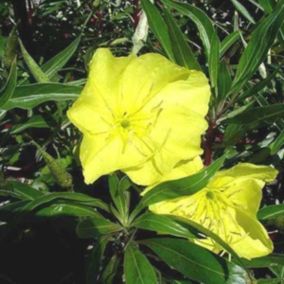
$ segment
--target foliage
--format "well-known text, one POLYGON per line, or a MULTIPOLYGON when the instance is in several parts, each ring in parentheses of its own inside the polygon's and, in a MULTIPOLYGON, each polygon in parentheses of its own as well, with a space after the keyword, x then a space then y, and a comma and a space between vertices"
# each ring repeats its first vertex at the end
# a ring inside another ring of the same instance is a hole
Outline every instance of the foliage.
MULTIPOLYGON (((33 278, 36 269, 30 266, 27 279, 21 273, 18 279, 4 264, 0 274, 0 280, 8 283, 233 283, 282 283, 284 267, 283 236, 284 207, 283 203, 284 133, 283 76, 284 0, 233 1, 192 1, 192 5, 185 1, 161 0, 154 3, 148 0, 136 1, 72 1, 46 0, 42 1, 28 1, 31 5, 27 10, 26 23, 17 12, 17 7, 6 1, 0 2, 0 84, 0 202, 0 233, 1 247, 25 243, 27 238, 36 240, 42 229, 48 237, 52 236, 62 246, 74 251, 75 263, 68 267, 68 256, 60 262, 61 272, 53 278, 49 275, 33 278), (77 99, 85 83, 89 60, 97 47, 110 47, 115 55, 128 55, 132 48, 132 38, 140 18, 142 8, 147 16, 150 30, 146 41, 142 43, 141 55, 149 51, 160 53, 179 65, 203 71, 210 80, 212 94, 208 113, 206 118, 209 125, 202 142, 204 163, 207 167, 195 175, 159 184, 141 197, 142 187, 137 185, 120 171, 101 178, 91 185, 86 185, 83 180, 78 152, 81 136, 68 120, 66 113, 73 101, 77 99), (227 168, 239 162, 246 162, 264 165, 273 165, 279 172, 277 180, 265 188, 258 219, 266 226, 275 248, 274 254, 249 260, 240 258, 232 248, 214 233, 202 226, 171 215, 158 215, 148 210, 148 205, 168 199, 196 193, 203 188, 220 168, 227 168), (199 236, 212 238, 222 249, 223 253, 215 254, 192 241, 199 236), (27 29, 31 31, 32 37, 26 34, 27 29)), ((51 240, 44 239, 43 248, 51 240)))

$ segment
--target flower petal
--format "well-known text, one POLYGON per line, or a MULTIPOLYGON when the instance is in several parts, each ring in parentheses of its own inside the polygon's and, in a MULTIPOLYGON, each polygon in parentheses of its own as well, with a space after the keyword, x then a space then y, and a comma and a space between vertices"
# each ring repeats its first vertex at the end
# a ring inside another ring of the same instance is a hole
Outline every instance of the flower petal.
POLYGON ((123 103, 129 108, 129 112, 135 112, 140 109, 144 105, 164 87, 169 83, 179 80, 183 80, 187 78, 189 73, 188 69, 178 66, 159 54, 151 53, 147 53, 137 58, 130 63, 123 74, 121 86, 121 91, 123 99, 123 103))
POLYGON ((133 141, 133 144, 129 144, 126 148, 122 140, 114 136, 108 136, 107 134, 99 135, 93 135, 85 134, 82 141, 80 148, 80 158, 82 165, 83 169, 83 173, 86 183, 89 184, 93 182, 101 176, 111 173, 124 167, 125 166, 129 167, 143 163, 149 154, 147 153, 148 149, 143 146, 145 145, 139 144, 139 141, 133 141))
POLYGON ((262 197, 262 189, 265 185, 265 182, 269 182, 273 181, 276 177, 278 172, 274 168, 267 166, 260 166, 247 163, 241 163, 227 170, 219 171, 214 177, 208 185, 208 187, 217 188, 223 188, 224 195, 238 208, 245 210, 248 214, 252 214, 252 216, 255 216, 259 208, 262 197))
POLYGON ((145 107, 145 110, 150 111, 160 104, 161 110, 158 118, 149 135, 149 139, 155 145, 160 145, 160 149, 156 151, 151 159, 140 168, 131 169, 127 169, 126 173, 131 179, 137 183, 144 185, 154 184, 161 180, 163 176, 169 175, 175 165, 182 160, 190 160, 202 153, 201 144, 201 136, 205 131, 207 127, 207 123, 204 118, 208 110, 210 91, 207 79, 201 72, 195 71, 190 71, 189 76, 187 80, 179 81, 169 84, 164 88, 154 97, 153 97, 145 107))
POLYGON ((134 55, 126 57, 114 57, 109 49, 101 48, 96 50, 96 52, 91 60, 89 74, 87 82, 80 96, 68 111, 67 114, 70 121, 76 125, 82 132, 99 133, 108 129, 114 118, 114 115, 118 112, 119 88, 120 81, 122 74, 128 65, 135 57, 134 55))

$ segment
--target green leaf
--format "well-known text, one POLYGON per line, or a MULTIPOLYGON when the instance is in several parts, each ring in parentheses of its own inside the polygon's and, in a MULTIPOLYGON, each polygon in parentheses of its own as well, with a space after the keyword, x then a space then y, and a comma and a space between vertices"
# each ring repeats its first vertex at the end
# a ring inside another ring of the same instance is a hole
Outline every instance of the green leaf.
POLYGON ((256 258, 254 258, 250 260, 243 260, 244 263, 247 268, 266 268, 275 264, 277 264, 284 265, 284 254, 270 254, 272 255, 256 258))
POLYGON ((270 205, 263 208, 258 211, 258 218, 261 220, 266 220, 275 218, 279 216, 284 216, 284 204, 280 204, 278 205, 270 205))
POLYGON ((279 118, 283 117, 284 111, 284 105, 282 104, 272 104, 272 105, 250 108, 235 116, 234 117, 227 120, 228 122, 236 124, 249 125, 247 126, 254 124, 252 125, 258 124, 264 122, 273 122, 277 120, 279 118))
POLYGON ((118 224, 112 222, 105 218, 101 215, 95 211, 95 215, 93 215, 89 218, 85 218, 81 220, 80 221, 77 226, 76 229, 77 234, 79 238, 87 239, 91 238, 95 238, 101 235, 110 234, 117 232, 122 230, 122 227, 118 224))
POLYGON ((22 54, 25 62, 33 76, 37 82, 41 83, 45 83, 49 82, 49 78, 48 77, 34 60, 27 51, 24 46, 21 40, 19 40, 19 42, 22 54))
POLYGON ((176 22, 172 16, 167 9, 164 9, 165 15, 165 19, 167 23, 169 31, 172 44, 173 51, 176 63, 182 66, 188 67, 190 69, 201 70, 201 68, 190 47, 186 41, 184 35, 178 26, 176 22))
POLYGON ((17 134, 22 132, 30 128, 49 128, 49 126, 43 116, 39 115, 35 115, 33 116, 25 122, 14 126, 13 127, 11 131, 11 134, 17 134))
POLYGON ((275 155, 284 145, 284 128, 281 132, 276 138, 269 146, 270 152, 271 155, 275 155))
POLYGON ((127 247, 125 252, 124 259, 124 272, 125 276, 126 284, 157 284, 158 280, 155 271, 153 267, 146 257, 135 245, 130 243, 127 247))
POLYGON ((77 49, 81 39, 81 36, 79 36, 69 45, 63 50, 56 55, 47 62, 41 66, 46 75, 51 79, 61 68, 65 66, 65 65, 70 59, 73 55, 77 49))
MULTIPOLYGON (((220 43, 216 33, 213 33, 210 39, 211 46, 210 53, 208 61, 209 69, 209 74, 212 87, 213 87, 217 88, 218 84, 219 64, 219 51, 220 43)), ((216 93, 218 93, 217 90, 216 93)))
POLYGON ((36 209, 41 206, 45 206, 52 202, 64 200, 66 200, 90 206, 97 207, 106 211, 108 211, 108 207, 104 202, 99 199, 91 197, 87 195, 81 193, 69 192, 59 192, 55 193, 49 193, 36 199, 27 205, 25 208, 26 211, 31 211, 36 209))
POLYGON ((233 82, 233 86, 231 90, 232 93, 239 91, 242 87, 251 77, 256 71, 261 63, 263 62, 267 55, 269 49, 272 45, 283 22, 284 12, 284 1, 280 0, 277 6, 273 12, 260 23, 252 34, 250 40, 241 57, 238 65, 236 74, 233 82))
POLYGON ((180 217, 175 217, 176 219, 184 225, 187 224, 187 225, 193 233, 195 229, 196 230, 200 232, 202 234, 200 235, 203 239, 205 235, 206 236, 209 238, 210 238, 216 242, 219 246, 223 248, 223 250, 229 254, 233 257, 232 261, 236 264, 242 266, 243 266, 243 264, 242 260, 230 246, 225 242, 217 235, 211 231, 207 229, 201 225, 189 219, 187 219, 180 217))
POLYGON ((254 283, 250 277, 250 276, 246 270, 238 265, 230 264, 229 268, 230 272, 229 274, 229 278, 226 282, 226 284, 252 284, 254 283))
POLYGON ((249 97, 256 96, 257 93, 261 91, 265 90, 265 89, 271 82, 279 72, 279 69, 276 69, 275 71, 268 76, 264 80, 260 80, 258 83, 253 86, 248 88, 245 92, 238 97, 240 101, 241 100, 245 100, 244 99, 249 97))
POLYGON ((162 46, 167 55, 169 59, 175 62, 174 56, 168 29, 166 24, 157 7, 148 0, 141 0, 142 7, 147 17, 149 25, 154 34, 162 46))
POLYGON ((248 11, 239 1, 235 0, 231 0, 231 1, 237 10, 249 21, 253 24, 255 24, 255 22, 253 18, 248 11))
POLYGON ((196 238, 196 236, 188 229, 180 223, 176 221, 170 216, 162 215, 158 215, 148 212, 138 218, 134 221, 133 226, 140 229, 154 231, 160 234, 168 234, 174 236, 181 237, 189 239, 196 238))
POLYGON ((114 282, 113 280, 118 270, 118 269, 120 262, 120 258, 116 254, 111 257, 111 258, 104 269, 104 270, 101 277, 101 282, 105 284, 113 284, 114 282))
MULTIPOLYGON (((170 8, 172 8, 176 10, 182 15, 184 15, 188 17, 195 23, 197 27, 206 52, 207 58, 210 58, 211 51, 212 45, 212 40, 218 40, 218 37, 215 31, 215 29, 209 17, 200 9, 192 5, 175 2, 174 2, 170 0, 162 0, 163 3, 170 8)), ((215 50, 217 45, 216 43, 215 50)))
POLYGON ((14 59, 14 61, 12 63, 9 74, 6 84, 2 90, 0 92, 0 108, 11 98, 15 90, 17 82, 17 68, 16 59, 14 59))
POLYGON ((108 183, 111 196, 114 203, 118 211, 122 218, 122 220, 126 221, 129 209, 130 196, 128 191, 127 191, 131 185, 131 183, 127 176, 124 176, 120 181, 116 174, 113 174, 108 177, 108 183))
POLYGON ((218 80, 218 101, 221 101, 223 106, 223 102, 225 101, 226 96, 230 89, 232 84, 232 80, 229 71, 225 62, 221 62, 220 64, 218 80))
POLYGON ((208 284, 225 283, 228 276, 228 269, 225 260, 217 256, 205 249, 199 246, 189 242, 189 241, 171 238, 157 238, 155 239, 148 239, 143 241, 143 244, 150 248, 152 250, 168 265, 191 279, 208 284))
POLYGON ((205 187, 209 180, 222 166, 226 158, 226 155, 224 155, 218 159, 208 167, 203 169, 199 172, 191 176, 176 180, 169 181, 159 184, 152 189, 147 192, 143 197, 141 201, 145 206, 164 200, 179 197, 185 195, 191 195, 197 192, 201 189, 205 187))
POLYGON ((8 181, 4 187, 2 188, 7 192, 8 196, 9 194, 13 195, 13 196, 23 200, 34 200, 44 195, 44 193, 36 189, 35 189, 28 185, 27 184, 16 181, 8 181))
POLYGON ((99 274, 101 267, 104 254, 107 245, 110 240, 109 237, 104 236, 100 239, 98 239, 94 246, 94 247, 91 252, 87 259, 86 272, 86 284, 92 284, 97 283, 99 274))
POLYGON ((35 84, 19 86, 15 90, 13 97, 8 100, 2 107, 3 109, 8 110, 15 108, 30 109, 34 108, 42 103, 49 101, 62 101, 75 100, 81 92, 82 88, 77 86, 73 86, 62 84, 51 83, 49 84, 35 84))
POLYGON ((240 38, 240 34, 239 31, 234 31, 224 38, 225 39, 221 42, 220 51, 220 58, 230 49, 233 44, 237 42, 240 38))
POLYGON ((52 204, 47 207, 40 209, 34 213, 36 214, 34 215, 41 217, 57 217, 61 216, 84 217, 89 217, 91 216, 95 218, 97 217, 98 213, 96 212, 91 208, 86 206, 80 205, 74 204, 76 205, 70 204, 59 203, 57 204, 52 204))

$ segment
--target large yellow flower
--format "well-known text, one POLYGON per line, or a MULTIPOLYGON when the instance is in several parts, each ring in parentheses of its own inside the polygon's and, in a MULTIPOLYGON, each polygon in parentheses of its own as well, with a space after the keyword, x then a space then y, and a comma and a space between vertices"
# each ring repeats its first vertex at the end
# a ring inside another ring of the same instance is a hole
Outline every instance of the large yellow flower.
POLYGON ((114 57, 108 49, 98 49, 91 62, 88 80, 81 95, 68 111, 68 117, 79 129, 83 134, 83 139, 80 150, 80 158, 86 183, 91 183, 101 176, 117 170, 122 170, 137 184, 146 185, 153 184, 169 173, 180 161, 193 159, 203 152, 200 146, 201 136, 208 125, 204 118, 208 109, 210 90, 207 80, 203 73, 178 66, 174 64, 161 55, 151 53, 140 56, 131 55, 127 57, 114 57))
MULTIPOLYGON (((230 169, 219 171, 211 180, 206 187, 193 195, 160 202, 150 206, 150 210, 158 214, 170 214, 194 221, 216 234, 224 241, 230 245, 233 250, 241 257, 249 259, 266 255, 272 252, 273 248, 272 242, 269 238, 265 229, 257 219, 256 214, 259 208, 262 195, 262 189, 266 182, 270 182, 274 180, 278 172, 271 167, 265 166, 258 166, 247 163, 241 163, 230 169)), ((199 239, 197 243, 206 247, 218 253, 222 249, 211 239, 199 239)))

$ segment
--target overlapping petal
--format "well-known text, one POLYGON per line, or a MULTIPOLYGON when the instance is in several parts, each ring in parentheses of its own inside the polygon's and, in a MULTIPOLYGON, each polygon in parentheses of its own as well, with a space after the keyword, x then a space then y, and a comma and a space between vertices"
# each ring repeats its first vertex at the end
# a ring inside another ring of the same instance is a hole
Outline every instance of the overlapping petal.
POLYGON ((207 126, 204 118, 207 113, 210 93, 208 82, 203 73, 187 69, 174 64, 160 55, 151 53, 137 57, 133 55, 126 57, 114 57, 108 49, 98 49, 91 62, 89 78, 81 95, 68 112, 68 117, 83 133, 84 137, 80 151, 80 157, 86 182, 91 183, 102 175, 111 173, 116 170, 123 170, 136 184, 149 185, 158 182, 163 176, 168 175, 175 166, 182 160, 191 160, 202 153, 200 145, 201 137, 207 126))
MULTIPOLYGON (((228 170, 218 172, 212 179, 205 188, 193 195, 160 202, 150 206, 150 210, 158 214, 170 214, 191 220, 203 226, 219 236, 222 240, 228 243, 236 252, 240 256, 248 259, 263 256, 269 254, 273 249, 273 245, 265 229, 257 219, 256 215, 262 195, 261 190, 266 182, 272 181, 277 176, 277 171, 271 167, 265 166, 258 166, 244 163, 236 166, 228 170)), ((220 247, 211 239, 201 239, 196 242, 216 252, 220 251, 220 247)))

